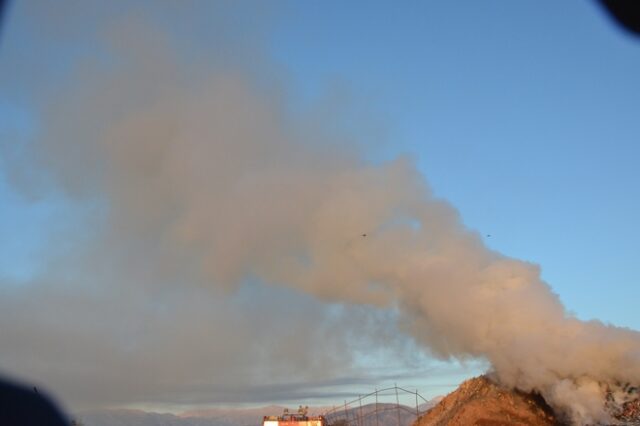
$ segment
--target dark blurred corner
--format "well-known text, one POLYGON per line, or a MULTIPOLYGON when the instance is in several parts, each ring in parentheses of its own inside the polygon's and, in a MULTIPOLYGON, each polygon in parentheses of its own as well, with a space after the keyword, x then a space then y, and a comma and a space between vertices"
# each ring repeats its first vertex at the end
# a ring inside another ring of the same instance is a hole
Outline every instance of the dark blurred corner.
POLYGON ((0 425, 33 426, 69 426, 70 422, 62 413, 52 400, 36 387, 23 385, 4 379, 0 379, 0 425))
POLYGON ((0 0, 0 36, 2 35, 3 25, 5 21, 9 1, 7 0, 0 0))
POLYGON ((631 34, 640 37, 640 1, 636 0, 599 0, 600 4, 604 7, 616 24, 631 34))

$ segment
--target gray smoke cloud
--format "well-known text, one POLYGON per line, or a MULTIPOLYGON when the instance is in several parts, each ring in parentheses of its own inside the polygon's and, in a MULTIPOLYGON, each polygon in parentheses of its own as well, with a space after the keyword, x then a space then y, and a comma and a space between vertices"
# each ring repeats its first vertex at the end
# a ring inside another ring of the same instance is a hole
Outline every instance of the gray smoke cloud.
MULTIPOLYGON (((50 77, 50 58, 24 76, 23 48, 11 62, 14 73, 3 72, 38 107, 38 124, 33 140, 3 137, 1 165, 15 188, 35 200, 43 196, 65 206, 52 220, 49 240, 42 249, 38 274, 24 283, 0 276, 0 340, 3 349, 0 371, 50 389, 74 409, 133 404, 162 408, 217 403, 259 403, 336 396, 353 386, 389 377, 363 370, 363 355, 369 369, 390 358, 395 371, 418 360, 415 344, 397 333, 397 312, 317 300, 294 286, 271 286, 262 267, 288 249, 294 256, 305 241, 299 235, 314 204, 314 192, 334 172, 352 169, 359 161, 356 148, 342 147, 344 135, 323 127, 323 113, 289 118, 282 85, 265 64, 253 69, 250 62, 259 43, 245 41, 260 37, 263 17, 246 16, 259 30, 237 42, 234 29, 223 23, 239 11, 224 4, 213 5, 215 20, 222 24, 205 48, 215 51, 212 59, 197 64, 175 45, 183 43, 155 19, 132 12, 106 13, 98 1, 97 14, 111 17, 94 19, 91 9, 75 4, 49 11, 46 6, 22 5, 22 13, 36 18, 28 34, 44 32, 46 41, 62 50, 85 42, 92 52, 70 60, 68 74, 50 77)), ((192 11, 187 13, 189 24, 197 20, 192 11)))
POLYGON ((539 266, 504 256, 485 247, 478 234, 464 227, 454 207, 435 197, 409 157, 374 165, 368 163, 346 133, 339 137, 326 118, 289 112, 285 88, 277 80, 267 81, 246 64, 188 62, 172 48, 165 33, 132 20, 112 24, 102 39, 110 60, 107 67, 97 59, 78 62, 69 81, 42 109, 42 126, 21 166, 40 170, 71 198, 90 205, 89 226, 58 238, 73 238, 73 243, 44 271, 47 278, 24 288, 1 291, 3 369, 43 376, 73 400, 119 402, 169 399, 213 383, 220 389, 238 382, 249 385, 266 377, 281 377, 293 371, 310 380, 343 373, 359 348, 411 345, 395 334, 396 327, 439 358, 486 359, 500 382, 525 390, 536 390, 579 423, 609 420, 604 405, 606 390, 624 382, 640 383, 640 333, 570 316, 540 275, 539 266))

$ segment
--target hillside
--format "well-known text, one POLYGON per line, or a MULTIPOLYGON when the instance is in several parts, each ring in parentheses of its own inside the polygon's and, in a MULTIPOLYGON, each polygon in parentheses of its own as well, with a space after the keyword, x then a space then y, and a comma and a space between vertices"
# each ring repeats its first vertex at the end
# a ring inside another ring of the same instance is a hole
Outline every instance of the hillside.
POLYGON ((544 426, 561 425, 553 413, 552 409, 538 395, 519 392, 502 388, 483 376, 466 381, 456 390, 444 398, 433 408, 418 419, 414 426, 509 426, 513 425, 530 426, 544 426))

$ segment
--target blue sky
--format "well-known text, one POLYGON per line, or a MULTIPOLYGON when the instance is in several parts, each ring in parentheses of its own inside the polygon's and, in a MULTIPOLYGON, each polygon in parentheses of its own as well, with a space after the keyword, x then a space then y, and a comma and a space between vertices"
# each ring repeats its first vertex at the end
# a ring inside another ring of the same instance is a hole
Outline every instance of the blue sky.
POLYGON ((291 73, 291 85, 312 99, 335 85, 348 88, 364 111, 382 122, 386 136, 383 155, 412 154, 437 195, 454 203, 466 224, 487 237, 486 244, 507 255, 541 264, 543 276, 570 310, 583 319, 595 318, 636 329, 640 328, 636 302, 640 297, 640 273, 637 265, 640 207, 640 169, 636 166, 639 154, 640 42, 617 28, 596 2, 464 2, 343 2, 338 9, 319 2, 294 2, 281 20, 270 43, 272 53, 291 73))
MULTIPOLYGON (((221 54, 251 67, 256 54, 278 75, 292 114, 328 100, 328 105, 339 105, 340 127, 355 135, 373 163, 404 155, 412 156, 436 195, 453 203, 466 225, 480 233, 488 246, 506 255, 541 265, 543 277, 570 310, 583 319, 595 319, 640 330, 637 302, 640 298, 638 259, 640 235, 640 168, 636 167, 640 152, 640 41, 620 31, 595 2, 556 2, 548 0, 523 2, 404 2, 326 1, 274 2, 257 11, 254 3, 232 8, 232 21, 223 24, 238 51, 210 52, 206 37, 218 37, 216 7, 207 6, 191 27, 183 24, 170 28, 194 44, 184 55, 221 54)), ((0 282, 5 286, 19 285, 37 275, 51 239, 78 223, 87 210, 55 190, 26 195, 10 168, 24 164, 14 158, 14 147, 37 136, 40 124, 36 105, 57 89, 55 82, 64 80, 75 60, 95 50, 93 40, 100 27, 89 24, 126 11, 122 4, 112 10, 104 4, 72 31, 55 27, 73 16, 30 15, 35 9, 20 7, 8 15, 0 57, 0 159, 0 282)), ((170 13, 158 19, 177 17, 170 13)))

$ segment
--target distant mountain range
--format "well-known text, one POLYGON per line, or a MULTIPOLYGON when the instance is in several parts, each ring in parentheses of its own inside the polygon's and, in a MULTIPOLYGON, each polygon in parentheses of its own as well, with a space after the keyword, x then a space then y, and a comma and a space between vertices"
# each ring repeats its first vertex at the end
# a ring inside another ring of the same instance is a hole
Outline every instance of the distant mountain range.
MULTIPOLYGON (((260 408, 244 409, 209 409, 189 411, 178 415, 162 413, 145 412, 140 410, 118 409, 91 410, 79 413, 76 417, 85 426, 261 426, 263 415, 280 415, 285 407, 275 406, 269 406, 260 408)), ((322 407, 310 408, 310 415, 315 415, 327 413, 327 419, 330 424, 345 426, 410 426, 416 419, 416 407, 384 403, 378 404, 369 404, 345 410, 338 409, 330 413, 328 408, 322 407)), ((423 412, 430 408, 438 402, 440 398, 436 398, 426 404, 419 405, 418 409, 423 412)))

